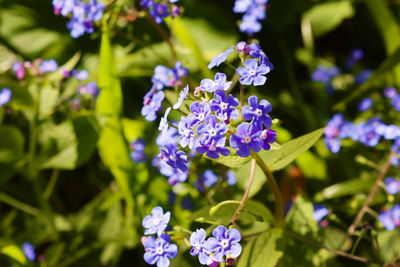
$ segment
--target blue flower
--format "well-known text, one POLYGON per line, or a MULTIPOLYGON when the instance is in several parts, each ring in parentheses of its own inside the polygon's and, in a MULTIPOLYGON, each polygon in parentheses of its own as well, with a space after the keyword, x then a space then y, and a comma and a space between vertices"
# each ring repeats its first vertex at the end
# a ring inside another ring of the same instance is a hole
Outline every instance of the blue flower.
POLYGON ((257 60, 253 59, 249 59, 245 61, 245 69, 244 67, 240 67, 237 69, 237 73, 241 76, 239 80, 242 85, 247 85, 254 84, 255 86, 259 86, 264 85, 267 79, 264 75, 265 75, 270 72, 270 68, 264 64, 258 65, 258 64, 257 60))
POLYGON ((234 171, 230 170, 228 171, 227 172, 227 181, 228 185, 231 185, 232 186, 236 184, 236 175, 234 171))
POLYGON ((161 118, 160 123, 158 129, 161 133, 159 134, 164 135, 165 135, 168 129, 168 119, 167 119, 169 114, 171 110, 171 107, 169 107, 165 112, 164 116, 161 118))
POLYGON ((161 110, 162 106, 161 106, 163 99, 164 101, 165 96, 164 92, 160 91, 156 93, 155 93, 152 98, 150 102, 142 108, 141 113, 145 118, 146 120, 150 121, 154 121, 157 117, 157 112, 161 110))
MULTIPOLYGON (((335 114, 332 118, 328 123, 324 130, 324 141, 326 146, 332 153, 336 153, 339 152, 341 145, 341 140, 339 139, 344 138, 349 136, 355 131, 345 131, 345 134, 342 133, 342 130, 346 124, 346 122, 344 119, 342 114, 335 114)), ((349 128, 351 127, 346 127, 349 128)))
POLYGON ((15 73, 18 80, 22 80, 24 78, 25 74, 25 69, 23 65, 20 61, 16 60, 12 66, 12 71, 15 73))
POLYGON ((80 36, 84 35, 85 31, 86 31, 86 27, 84 22, 77 19, 73 17, 67 24, 67 28, 71 31, 70 32, 71 37, 76 38, 80 37, 80 36))
POLYGON ((179 139, 179 143, 183 148, 187 146, 191 149, 192 149, 194 145, 194 141, 195 133, 193 128, 194 128, 196 120, 195 116, 191 114, 186 117, 182 116, 180 121, 178 125, 178 130, 180 135, 179 139))
POLYGON ((158 3, 154 3, 152 8, 150 10, 150 14, 154 19, 157 24, 159 24, 163 22, 163 18, 168 17, 169 15, 169 6, 165 4, 158 3))
POLYGON ((29 261, 34 261, 36 258, 35 249, 33 245, 27 242, 26 242, 22 245, 22 249, 25 256, 29 261))
POLYGON ((272 70, 274 69, 273 65, 270 61, 268 57, 257 43, 252 43, 250 44, 245 46, 245 51, 246 53, 254 58, 259 59, 260 64, 264 64, 270 68, 270 70, 272 70))
POLYGON ((311 78, 313 81, 318 82, 325 84, 326 91, 329 93, 332 93, 334 89, 331 83, 332 79, 340 74, 340 70, 338 68, 334 67, 326 67, 322 65, 319 65, 316 70, 312 73, 311 78))
POLYGON ((86 10, 87 14, 86 18, 91 21, 98 21, 102 18, 104 9, 105 7, 104 3, 97 3, 97 0, 91 0, 90 4, 85 5, 86 10))
POLYGON ((361 122, 354 127, 356 127, 353 136, 352 135, 353 140, 358 141, 365 145, 370 147, 374 147, 378 144, 380 139, 380 135, 376 132, 378 128, 382 123, 379 118, 371 118, 373 119, 369 119, 367 123, 363 122, 361 122))
POLYGON ((393 177, 387 177, 384 182, 386 187, 387 192, 392 195, 393 195, 397 194, 400 190, 400 181, 396 179, 393 177))
POLYGON ((233 52, 233 46, 232 46, 224 52, 215 56, 210 62, 208 66, 209 69, 211 69, 216 66, 218 66, 222 63, 227 60, 227 56, 232 52, 233 52))
POLYGON ((234 13, 242 13, 246 12, 253 3, 254 0, 236 0, 234 4, 234 8, 233 9, 234 13))
POLYGON ((8 103, 10 100, 12 93, 12 91, 11 90, 7 88, 3 88, 0 92, 0 108, 4 105, 8 103))
POLYGON ((205 265, 207 265, 207 262, 209 255, 210 252, 206 246, 207 245, 206 238, 206 233, 204 229, 198 229, 190 235, 190 244, 192 247, 190 254, 193 256, 198 256, 200 264, 205 265))
POLYGON ((218 139, 214 139, 210 141, 206 141, 205 139, 200 140, 199 144, 196 148, 196 151, 201 154, 202 154, 206 153, 207 157, 214 159, 215 159, 219 158, 219 154, 224 155, 222 156, 227 156, 231 153, 229 149, 225 147, 226 140, 226 136, 223 136, 218 139))
POLYGON ((358 62, 364 57, 364 53, 362 49, 361 49, 358 48, 351 51, 349 57, 346 62, 346 68, 349 70, 358 62))
POLYGON ((228 123, 229 119, 235 119, 237 118, 239 114, 238 110, 234 109, 235 106, 236 108, 239 104, 238 99, 233 97, 230 93, 227 98, 225 94, 223 91, 217 91, 214 95, 215 100, 213 98, 210 102, 210 107, 212 111, 216 111, 216 114, 218 118, 228 123))
POLYGON ((211 142, 213 140, 217 141, 222 137, 224 137, 224 135, 228 130, 228 128, 226 124, 222 121, 218 123, 218 121, 217 117, 213 115, 209 115, 205 120, 206 124, 200 124, 197 129, 197 131, 198 135, 202 137, 202 142, 207 143, 211 142))
POLYGON ((174 144, 166 144, 164 148, 160 148, 160 158, 162 159, 169 165, 175 169, 179 169, 183 172, 187 171, 188 167, 187 166, 188 161, 185 152, 177 150, 177 146, 174 144))
POLYGON ((396 204, 392 207, 392 208, 386 211, 379 214, 378 218, 379 220, 384 226, 387 230, 394 230, 395 228, 400 226, 400 205, 396 204))
POLYGON ((88 72, 85 70, 77 71, 75 68, 72 72, 72 74, 76 79, 81 81, 89 79, 88 78, 88 72))
POLYGON ((188 84, 180 93, 179 96, 177 103, 173 105, 174 110, 175 109, 179 109, 183 102, 186 98, 188 94, 189 88, 188 84))
POLYGON ((145 8, 150 9, 154 4, 154 0, 142 0, 140 3, 141 6, 145 8))
POLYGON ((236 0, 233 10, 236 13, 244 13, 241 24, 239 26, 239 30, 250 35, 260 31, 262 26, 259 20, 263 20, 266 16, 265 13, 267 0, 236 0))
POLYGON ((196 102, 192 103, 190 107, 190 111, 195 115, 198 120, 198 122, 201 122, 205 120, 206 118, 210 113, 210 107, 208 103, 208 102, 203 101, 205 102, 196 102))
POLYGON ((364 112, 368 110, 372 107, 373 102, 372 102, 371 98, 365 98, 359 103, 358 107, 359 111, 364 112))
MULTIPOLYGON (((174 68, 171 69, 175 77, 175 79, 176 81, 184 77, 188 74, 189 70, 186 68, 184 68, 181 62, 177 62, 174 67, 174 68)), ((174 84, 173 82, 172 85, 174 84)))
POLYGON ((267 113, 271 112, 272 108, 271 104, 266 100, 264 99, 259 102, 258 101, 258 97, 254 95, 248 98, 248 102, 250 106, 244 106, 242 109, 242 115, 245 120, 252 120, 252 124, 256 129, 261 130, 263 129, 263 125, 265 125, 265 127, 270 128, 272 124, 272 121, 270 117, 267 113))
POLYGON ((159 146, 164 146, 167 144, 177 144, 177 138, 179 134, 178 133, 177 129, 173 127, 169 127, 165 133, 165 134, 160 133, 156 140, 156 144, 159 146))
POLYGON ((398 95, 397 90, 393 87, 387 87, 389 88, 385 88, 383 92, 383 95, 387 98, 391 99, 397 96, 398 95))
POLYGON ((248 157, 250 154, 250 149, 256 152, 258 152, 261 150, 263 143, 260 137, 261 132, 253 127, 251 127, 249 123, 244 122, 239 125, 236 130, 238 134, 233 134, 230 138, 230 146, 233 148, 237 148, 237 154, 241 157, 248 157))
POLYGON ((53 72, 57 70, 58 66, 57 62, 53 59, 49 59, 51 60, 45 60, 40 64, 39 69, 41 72, 46 73, 53 72))
POLYGON ((159 65, 155 67, 154 71, 154 75, 153 75, 151 80, 153 84, 158 90, 162 90, 164 87, 169 86, 170 82, 171 73, 170 69, 164 66, 160 65, 159 65))
POLYGON ((211 93, 216 91, 223 90, 225 91, 228 90, 232 83, 233 82, 226 82, 226 75, 223 73, 216 73, 214 80, 208 79, 203 79, 201 82, 200 87, 202 91, 205 91, 211 93))
POLYGON ((314 219, 318 222, 321 222, 323 218, 327 216, 329 214, 329 210, 324 206, 326 205, 320 204, 314 204, 313 207, 314 208, 313 215, 314 219))
POLYGON ((78 88, 78 95, 85 95, 90 96, 95 98, 98 96, 99 92, 99 90, 96 83, 95 82, 91 82, 85 85, 80 85, 78 88))
POLYGON ((265 150, 270 150, 271 148, 271 144, 275 142, 276 138, 276 132, 272 130, 268 129, 264 129, 266 130, 263 130, 260 136, 260 140, 261 139, 263 143, 262 144, 262 148, 265 150))
POLYGON ((368 70, 365 70, 361 72, 356 76, 355 75, 354 81, 356 85, 360 85, 362 84, 369 79, 369 78, 372 74, 372 70, 366 69, 368 70))
POLYGON ((224 257, 231 258, 237 258, 241 254, 242 248, 239 243, 241 239, 240 232, 236 229, 232 228, 227 230, 225 226, 221 225, 215 228, 212 233, 214 237, 210 237, 207 241, 207 245, 210 250, 214 253, 213 255, 219 263, 225 261, 224 257))
POLYGON ((392 98, 390 103, 396 111, 400 112, 400 95, 397 94, 397 95, 392 98))
POLYGON ((135 163, 146 162, 147 160, 147 158, 145 152, 144 153, 145 147, 145 140, 141 138, 140 138, 135 141, 131 142, 130 147, 131 151, 130 156, 135 162, 135 163))
POLYGON ((377 127, 376 132, 377 133, 387 140, 394 140, 400 137, 400 129, 397 125, 391 124, 393 125, 388 125, 382 124, 377 127))
POLYGON ((146 251, 144 255, 144 259, 147 263, 152 265, 157 264, 157 267, 168 267, 170 264, 170 259, 177 257, 178 247, 174 244, 170 244, 171 239, 167 234, 163 234, 157 238, 151 236, 147 238, 144 243, 144 247, 146 251))
POLYGON ((218 176, 211 170, 209 169, 205 171, 200 175, 200 183, 205 186, 204 187, 208 188, 212 186, 217 183, 218 179, 218 176))
POLYGON ((143 219, 142 223, 143 227, 147 229, 145 230, 144 234, 147 235, 156 234, 156 232, 159 237, 162 234, 167 227, 170 219, 171 214, 168 210, 164 215, 163 209, 161 207, 157 206, 152 209, 151 214, 152 215, 148 215, 143 219))

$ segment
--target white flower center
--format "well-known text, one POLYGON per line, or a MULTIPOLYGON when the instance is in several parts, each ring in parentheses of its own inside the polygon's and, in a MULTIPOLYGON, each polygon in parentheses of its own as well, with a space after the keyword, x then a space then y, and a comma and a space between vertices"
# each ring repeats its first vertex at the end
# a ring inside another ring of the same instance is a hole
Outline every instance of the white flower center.
POLYGON ((247 144, 251 142, 251 137, 250 136, 246 136, 244 140, 245 143, 247 144))
POLYGON ((224 102, 222 102, 220 106, 222 110, 224 110, 228 108, 228 104, 224 102))
POLYGON ((159 225, 160 224, 160 220, 158 218, 154 218, 156 219, 153 219, 153 224, 155 225, 159 225))
POLYGON ((156 254, 160 255, 164 254, 164 251, 162 247, 157 247, 156 250, 156 254))
POLYGON ((227 248, 229 245, 229 241, 225 239, 220 242, 222 243, 220 243, 223 248, 227 248))
POLYGON ((209 147, 210 152, 211 151, 215 151, 216 150, 216 146, 213 144, 212 143, 209 147))
POLYGON ((199 114, 199 116, 198 117, 201 122, 204 118, 204 115, 203 114, 199 114))
POLYGON ((257 116, 261 116, 262 114, 262 110, 261 110, 257 108, 255 112, 257 116))
POLYGON ((176 161, 176 157, 173 155, 171 155, 170 158, 172 161, 176 161))
POLYGON ((211 130, 210 133, 211 136, 215 136, 216 135, 216 131, 215 130, 211 130))
POLYGON ((251 76, 255 76, 256 74, 256 70, 252 69, 250 71, 249 69, 249 73, 251 76))

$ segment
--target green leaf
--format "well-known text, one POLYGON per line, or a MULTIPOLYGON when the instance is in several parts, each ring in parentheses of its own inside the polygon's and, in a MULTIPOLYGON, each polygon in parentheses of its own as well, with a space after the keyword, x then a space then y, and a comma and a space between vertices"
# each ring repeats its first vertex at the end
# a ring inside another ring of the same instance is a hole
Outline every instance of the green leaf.
POLYGON ((285 246, 285 239, 284 241, 282 230, 274 228, 269 230, 253 239, 245 246, 241 255, 237 266, 240 267, 260 266, 267 267, 275 267, 280 259, 283 255, 285 246))
POLYGON ((297 157, 295 161, 296 163, 302 171, 305 177, 309 178, 313 178, 320 179, 322 180, 326 178, 326 166, 325 162, 318 157, 314 155, 311 151, 306 151, 297 157), (309 167, 312 166, 312 168, 309 167))
POLYGON ((103 32, 101 40, 100 55, 100 60, 98 85, 100 89, 100 92, 96 102, 96 111, 104 115, 119 115, 122 110, 122 90, 120 81, 117 76, 114 58, 114 55, 109 36, 107 32, 103 32))
MULTIPOLYGON (((236 149, 233 149, 229 147, 230 153, 230 155, 225 157, 223 156, 221 156, 217 159, 212 159, 205 156, 205 157, 218 163, 226 166, 232 168, 236 168, 241 166, 250 161, 251 158, 249 157, 244 158, 237 155, 236 154, 236 149)), ((246 174, 248 178, 250 171, 246 174)))
POLYGON ((303 15, 303 19, 309 20, 312 26, 313 31, 316 36, 320 36, 333 30, 342 23, 343 20, 349 18, 353 17, 354 13, 354 9, 350 1, 336 1, 334 2, 329 2, 318 4, 308 11, 303 15))
POLYGON ((357 178, 353 179, 343 182, 335 184, 325 188, 320 192, 315 195, 315 202, 321 202, 330 199, 344 196, 349 195, 353 195, 370 189, 377 177, 371 177, 368 179, 363 179, 357 178))
POLYGON ((11 126, 0 126, 0 163, 10 164, 15 162, 20 159, 23 155, 24 147, 25 142, 24 137, 20 131, 20 130, 15 127, 11 126))
POLYGON ((144 127, 144 125, 142 121, 137 120, 133 120, 125 118, 123 118, 121 122, 122 122, 123 130, 126 140, 128 140, 130 142, 140 137, 143 137, 144 127))
POLYGON ((5 246, 0 249, 0 253, 6 255, 10 257, 18 262, 23 265, 27 263, 27 260, 21 248, 15 245, 9 245, 5 246))
POLYGON ((293 231, 302 235, 304 235, 310 232, 318 232, 319 228, 317 222, 313 216, 314 209, 313 207, 313 203, 305 199, 301 195, 297 197, 296 196, 296 200, 290 210, 285 219, 287 227, 293 231))
POLYGON ((383 230, 380 232, 378 232, 378 241, 380 248, 380 252, 384 262, 393 262, 394 259, 399 256, 399 251, 398 249, 400 245, 400 231, 399 232, 398 229, 391 231, 383 230))

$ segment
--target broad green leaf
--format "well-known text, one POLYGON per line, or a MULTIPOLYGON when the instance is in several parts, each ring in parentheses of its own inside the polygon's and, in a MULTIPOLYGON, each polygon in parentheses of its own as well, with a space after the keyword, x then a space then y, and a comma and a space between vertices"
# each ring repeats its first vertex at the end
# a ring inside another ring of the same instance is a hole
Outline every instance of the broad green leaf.
MULTIPOLYGON (((217 159, 210 159, 220 164, 222 164, 228 167, 232 168, 236 168, 241 166, 250 161, 251 158, 249 157, 244 158, 237 155, 236 154, 236 149, 233 149, 229 147, 230 153, 230 155, 225 157, 223 156, 221 156, 217 159)), ((250 172, 250 168, 249 171, 247 175, 247 178, 250 172)))
POLYGON ((329 2, 318 4, 308 11, 303 15, 303 19, 309 20, 312 26, 313 32, 316 36, 320 36, 328 32, 333 30, 342 23, 343 20, 353 17, 354 13, 354 9, 350 1, 336 1, 334 2, 329 2))
POLYGON ((51 86, 46 86, 42 88, 40 88, 39 95, 40 98, 39 113, 40 118, 46 118, 52 114, 57 104, 60 91, 56 88, 51 86))
POLYGON ((122 110, 122 92, 121 85, 120 81, 117 76, 114 58, 113 50, 111 44, 110 38, 107 32, 103 32, 102 34, 100 52, 100 60, 98 84, 100 91, 96 104, 96 111, 104 115, 119 115, 122 110))
POLYGON ((343 182, 335 184, 325 188, 320 192, 315 195, 315 202, 321 202, 330 199, 344 196, 357 194, 365 191, 370 189, 377 177, 371 177, 368 179, 363 179, 357 178, 353 179, 343 182))
POLYGON ((296 163, 302 171, 305 177, 309 178, 313 178, 320 179, 322 180, 326 178, 326 166, 325 162, 316 156, 310 151, 306 151, 298 156, 295 161, 296 163), (312 168, 309 167, 312 166, 312 168))
POLYGON ((126 140, 130 142, 140 137, 143 137, 144 127, 144 125, 142 121, 137 120, 133 120, 125 118, 124 118, 120 121, 122 122, 123 130, 126 140))
POLYGON ((287 227, 293 231, 302 235, 304 235, 310 232, 316 232, 320 229, 317 223, 313 216, 314 209, 313 207, 313 203, 305 199, 301 196, 298 196, 294 202, 293 205, 285 218, 287 227))
POLYGON ((278 229, 274 228, 269 230, 253 239, 245 246, 241 255, 237 266, 240 267, 260 266, 267 267, 275 267, 278 263, 279 259, 283 256, 284 252, 285 244, 285 240, 283 237, 282 229, 278 229))
POLYGON ((9 164, 14 162, 18 160, 23 156, 24 146, 25 141, 23 136, 19 129, 15 127, 2 125, 4 126, 0 126, 0 163, 9 164))
POLYGON ((379 232, 378 233, 378 241, 380 248, 380 252, 382 257, 385 262, 393 262, 394 259, 399 256, 400 238, 400 231, 397 230, 399 229, 396 229, 392 231, 383 230, 379 232))
POLYGON ((0 253, 8 256, 15 260, 21 264, 23 264, 23 265, 27 263, 27 260, 21 248, 15 245, 8 245, 1 248, 0 249, 0 253))

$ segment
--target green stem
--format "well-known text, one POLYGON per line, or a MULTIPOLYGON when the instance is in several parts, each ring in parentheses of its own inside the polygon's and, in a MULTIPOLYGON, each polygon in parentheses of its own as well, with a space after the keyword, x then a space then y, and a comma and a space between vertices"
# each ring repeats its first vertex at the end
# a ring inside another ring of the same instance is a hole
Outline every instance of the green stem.
POLYGON ((52 175, 43 195, 43 196, 46 200, 49 199, 52 193, 57 182, 58 177, 60 172, 58 169, 54 169, 52 175))
POLYGON ((358 245, 362 238, 365 232, 365 231, 363 228, 355 243, 354 244, 354 245, 351 251, 351 253, 353 256, 355 252, 358 246, 358 245))
POLYGON ((28 214, 35 216, 36 216, 40 213, 38 209, 37 209, 18 200, 17 200, 10 196, 4 193, 1 193, 0 191, 0 201, 5 203, 28 214))
POLYGON ((283 227, 284 221, 284 209, 283 200, 277 183, 273 175, 270 171, 269 169, 261 158, 256 152, 252 151, 251 150, 251 154, 253 158, 254 158, 266 177, 270 187, 274 195, 275 199, 274 203, 275 205, 275 222, 277 227, 283 227))

